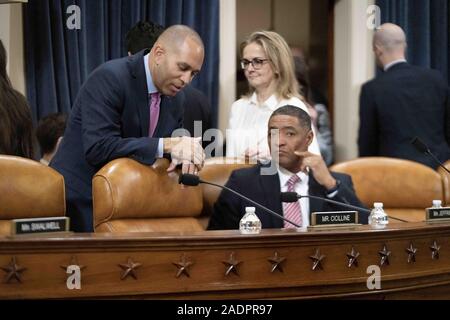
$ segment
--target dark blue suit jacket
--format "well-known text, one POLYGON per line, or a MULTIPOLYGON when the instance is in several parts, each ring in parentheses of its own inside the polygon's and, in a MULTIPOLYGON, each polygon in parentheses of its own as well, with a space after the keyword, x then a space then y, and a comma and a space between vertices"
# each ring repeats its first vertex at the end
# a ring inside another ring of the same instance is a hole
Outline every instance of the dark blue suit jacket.
MULTIPOLYGON (((110 61, 98 67, 89 77, 80 90, 73 106, 63 140, 57 152, 50 165, 64 176, 66 188, 67 214, 71 219, 72 231, 93 231, 92 212, 92 178, 97 171, 111 160, 123 157, 130 157, 142 163, 150 165, 154 162, 158 144, 158 138, 148 138, 149 122, 149 105, 148 92, 143 57, 149 51, 145 50, 132 56, 110 61)), ((154 137, 170 137, 173 130, 182 127, 184 94, 181 93, 175 97, 162 97, 158 123, 154 137)))
MULTIPOLYGON (((261 165, 257 165, 250 168, 235 170, 231 175, 226 185, 228 187, 282 215, 283 213, 281 198, 279 175, 260 175, 261 165)), ((245 207, 255 207, 249 202, 244 200, 230 192, 223 190, 214 206, 214 211, 209 222, 208 229, 213 230, 239 229, 239 223, 245 212, 245 207)), ((351 177, 345 174, 331 172, 333 176, 341 181, 337 194, 332 200, 338 201, 365 208, 357 197, 354 191, 351 177)), ((256 212, 261 221, 263 228, 283 228, 284 221, 257 208, 256 212)), ((338 211, 349 210, 317 199, 310 199, 310 212, 338 211)), ((309 176, 309 195, 321 197, 326 197, 327 190, 316 181, 311 173, 309 176)), ((367 213, 359 212, 360 223, 368 224, 368 217, 367 213)))
POLYGON ((432 158, 419 152, 409 142, 416 136, 420 137, 437 157, 443 162, 450 158, 450 101, 448 85, 437 71, 413 66, 406 63, 399 63, 362 87, 360 98, 360 125, 358 143, 360 156, 383 156, 406 159, 419 162, 433 168, 438 167, 432 158))

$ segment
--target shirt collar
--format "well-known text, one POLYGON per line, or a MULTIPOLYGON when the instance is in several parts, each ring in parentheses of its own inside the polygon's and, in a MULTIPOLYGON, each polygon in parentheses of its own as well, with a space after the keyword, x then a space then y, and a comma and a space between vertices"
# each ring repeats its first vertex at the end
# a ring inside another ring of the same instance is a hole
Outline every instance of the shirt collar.
MULTIPOLYGON (((288 180, 295 174, 281 167, 278 167, 278 172, 280 179, 280 184, 281 188, 285 187, 288 181, 288 180)), ((302 184, 305 183, 307 184, 309 181, 309 175, 301 171, 296 174, 300 179, 302 184)))
POLYGON ((149 68, 149 53, 143 57, 144 61, 144 66, 146 77, 148 92, 150 94, 158 92, 158 90, 154 84, 152 78, 149 68))
MULTIPOLYGON (((275 94, 272 94, 262 105, 262 106, 266 106, 268 108, 272 111, 274 111, 277 109, 278 101, 275 94)), ((258 105, 258 102, 256 92, 254 92, 250 98, 250 103, 257 105, 258 105)))
POLYGON ((407 60, 403 59, 400 59, 393 61, 390 63, 384 66, 384 70, 385 72, 389 70, 392 67, 397 64, 407 62, 407 60))

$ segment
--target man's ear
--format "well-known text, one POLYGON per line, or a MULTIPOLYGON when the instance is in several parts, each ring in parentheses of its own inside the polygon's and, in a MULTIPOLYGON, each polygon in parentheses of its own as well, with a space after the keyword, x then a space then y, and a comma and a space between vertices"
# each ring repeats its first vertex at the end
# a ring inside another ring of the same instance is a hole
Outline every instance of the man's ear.
POLYGON ((307 138, 307 146, 309 147, 311 144, 313 140, 314 136, 313 130, 310 130, 307 135, 306 140, 307 138))
POLYGON ((157 43, 153 46, 152 51, 156 62, 159 63, 161 59, 165 54, 166 50, 165 49, 161 44, 157 43))

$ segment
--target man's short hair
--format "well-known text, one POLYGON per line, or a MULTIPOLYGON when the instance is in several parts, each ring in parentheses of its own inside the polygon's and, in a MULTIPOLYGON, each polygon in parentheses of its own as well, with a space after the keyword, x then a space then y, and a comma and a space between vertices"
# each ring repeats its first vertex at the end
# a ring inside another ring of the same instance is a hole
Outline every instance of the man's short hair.
POLYGON ((127 52, 134 54, 144 49, 148 48, 152 48, 154 44, 157 40, 160 35, 164 32, 163 26, 150 22, 144 21, 140 21, 129 30, 126 36, 126 44, 127 52))
POLYGON ((36 131, 36 135, 41 149, 42 154, 45 154, 53 152, 56 146, 58 139, 64 135, 66 124, 66 115, 59 113, 55 113, 46 116, 39 121, 36 131))
POLYGON ((300 108, 295 106, 289 105, 285 105, 275 110, 272 114, 269 120, 270 121, 274 116, 283 115, 295 117, 297 118, 301 127, 309 131, 312 130, 311 118, 307 112, 300 108))

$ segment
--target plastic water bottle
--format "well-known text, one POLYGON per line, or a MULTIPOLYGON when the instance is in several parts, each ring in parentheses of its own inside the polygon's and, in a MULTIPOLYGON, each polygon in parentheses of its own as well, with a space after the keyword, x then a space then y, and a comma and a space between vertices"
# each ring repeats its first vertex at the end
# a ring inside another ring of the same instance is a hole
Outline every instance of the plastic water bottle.
POLYGON ((432 203, 432 208, 434 209, 438 208, 442 208, 442 201, 440 200, 433 200, 432 203))
POLYGON ((246 207, 246 212, 245 214, 240 221, 240 233, 243 234, 259 234, 261 230, 261 222, 257 215, 255 213, 255 207, 246 207))
POLYGON ((369 217, 369 225, 376 229, 380 229, 385 228, 385 226, 389 223, 387 214, 384 212, 383 207, 383 203, 382 203, 376 202, 378 203, 374 203, 374 208, 373 208, 369 217))

